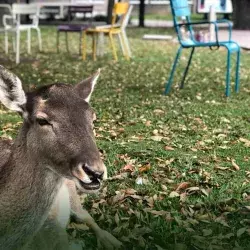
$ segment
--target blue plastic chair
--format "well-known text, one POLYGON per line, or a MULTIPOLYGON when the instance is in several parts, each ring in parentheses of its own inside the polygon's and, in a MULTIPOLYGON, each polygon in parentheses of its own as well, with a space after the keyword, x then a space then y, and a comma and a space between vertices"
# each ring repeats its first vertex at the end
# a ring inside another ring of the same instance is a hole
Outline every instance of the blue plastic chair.
POLYGON ((227 20, 220 20, 213 22, 206 21, 198 22, 191 22, 190 18, 191 14, 188 4, 188 0, 170 0, 173 18, 174 24, 175 29, 177 33, 180 46, 177 53, 171 72, 169 79, 166 84, 165 94, 168 94, 171 88, 175 70, 182 51, 182 49, 187 49, 191 48, 191 51, 187 66, 181 81, 180 88, 184 88, 184 83, 190 66, 194 52, 196 47, 210 47, 210 49, 222 46, 228 50, 227 59, 226 84, 226 89, 225 93, 228 98, 230 95, 230 83, 231 61, 231 54, 235 52, 237 53, 236 75, 235 84, 235 91, 238 92, 239 90, 239 79, 240 57, 240 49, 239 45, 235 42, 231 40, 232 32, 232 24, 227 20), (216 41, 212 42, 200 42, 195 39, 194 32, 192 27, 201 24, 214 24, 215 27, 216 41), (218 41, 218 23, 228 23, 229 39, 226 41, 218 41), (189 32, 189 37, 185 40, 182 38, 181 29, 182 26, 186 27, 189 32), (185 23, 180 23, 178 19, 182 18, 185 17, 185 23))

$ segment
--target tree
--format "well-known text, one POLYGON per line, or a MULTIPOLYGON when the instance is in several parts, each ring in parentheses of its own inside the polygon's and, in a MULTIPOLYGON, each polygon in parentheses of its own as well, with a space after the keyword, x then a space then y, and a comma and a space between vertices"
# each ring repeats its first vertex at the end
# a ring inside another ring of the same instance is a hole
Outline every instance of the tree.
POLYGON ((112 20, 112 12, 115 1, 114 0, 110 0, 108 1, 107 14, 107 23, 110 24, 111 24, 112 20))
POLYGON ((140 0, 139 13, 139 27, 144 27, 145 25, 144 26, 145 12, 145 0, 140 0))
POLYGON ((250 10, 250 0, 233 0, 233 4, 234 10, 233 14, 234 28, 239 29, 249 29, 250 27, 250 14, 249 16, 250 10))

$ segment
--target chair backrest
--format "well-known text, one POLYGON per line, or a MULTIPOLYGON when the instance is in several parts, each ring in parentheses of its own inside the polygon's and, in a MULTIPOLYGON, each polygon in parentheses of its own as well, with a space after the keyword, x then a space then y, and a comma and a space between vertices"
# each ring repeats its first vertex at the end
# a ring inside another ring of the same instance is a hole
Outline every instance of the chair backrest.
MULTIPOLYGON (((80 13, 85 15, 84 16, 88 13, 92 15, 90 16, 92 17, 93 11, 93 7, 95 6, 91 5, 70 5, 72 6, 68 6, 68 21, 70 22, 72 19, 72 14, 76 14, 80 13)), ((92 22, 92 18, 90 20, 90 22, 92 22)))
POLYGON ((113 13, 112 22, 112 26, 115 25, 116 21, 118 17, 121 17, 121 19, 120 23, 123 23, 125 17, 129 9, 129 3, 125 2, 119 2, 114 4, 112 15, 113 13))
POLYGON ((172 13, 174 17, 180 17, 184 16, 186 17, 191 15, 191 12, 189 7, 188 0, 170 0, 171 5, 172 13))
POLYGON ((12 14, 17 21, 17 24, 20 25, 21 23, 21 15, 31 15, 29 16, 33 18, 32 23, 34 26, 38 26, 39 20, 39 15, 40 9, 38 5, 36 4, 21 4, 17 3, 12 5, 12 14))
POLYGON ((129 8, 122 21, 121 26, 122 29, 125 29, 128 24, 129 20, 133 7, 133 5, 130 5, 129 8))
POLYGON ((0 8, 2 8, 8 10, 9 14, 13 13, 12 12, 11 5, 9 4, 0 4, 0 8))
POLYGON ((93 5, 71 5, 73 6, 69 6, 68 9, 69 14, 78 13, 92 13, 93 11, 93 5))
MULTIPOLYGON (((179 22, 181 18, 181 23, 190 23, 190 19, 191 13, 189 6, 188 0, 170 0, 171 8, 173 17, 174 25, 175 29, 177 33, 179 42, 182 44, 187 43, 191 41, 192 42, 189 38, 188 40, 182 33, 180 26, 179 27, 180 22, 179 22)), ((189 32, 191 40, 192 39, 193 39, 193 30, 191 25, 187 25, 187 32, 189 32)))
POLYGON ((13 4, 12 7, 12 13, 15 15, 33 15, 31 14, 35 15, 39 13, 39 6, 36 4, 13 4))

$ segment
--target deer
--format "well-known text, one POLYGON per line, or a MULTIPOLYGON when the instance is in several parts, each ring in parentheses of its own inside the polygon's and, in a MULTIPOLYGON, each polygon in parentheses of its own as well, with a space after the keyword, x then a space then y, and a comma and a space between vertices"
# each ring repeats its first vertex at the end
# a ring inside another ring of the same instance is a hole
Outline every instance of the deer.
POLYGON ((23 119, 23 123, 14 141, 0 138, 0 250, 67 250, 72 248, 69 242, 66 228, 72 215, 78 223, 85 223, 94 230, 98 238, 106 249, 118 249, 123 245, 116 238, 98 226, 88 212, 82 208, 78 191, 85 193, 95 193, 100 190, 103 180, 107 178, 107 169, 102 160, 96 144, 93 130, 95 114, 89 103, 95 85, 100 74, 100 70, 90 77, 75 85, 59 83, 44 86, 30 92, 25 92, 21 81, 16 75, 0 65, 0 100, 6 108, 19 114, 23 119))

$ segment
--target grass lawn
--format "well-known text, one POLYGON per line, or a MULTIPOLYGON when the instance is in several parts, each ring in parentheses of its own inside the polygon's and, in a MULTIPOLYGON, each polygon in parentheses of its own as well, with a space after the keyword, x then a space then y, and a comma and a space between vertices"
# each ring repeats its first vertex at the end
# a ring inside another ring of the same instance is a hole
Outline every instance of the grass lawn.
MULTIPOLYGON (((177 50, 177 44, 164 41, 147 41, 140 39, 144 33, 163 34, 172 34, 172 30, 160 29, 144 29, 130 28, 128 32, 134 58, 129 62, 123 59, 117 63, 113 62, 110 52, 95 62, 90 58, 84 63, 78 55, 78 36, 71 35, 71 55, 65 52, 64 39, 61 40, 61 53, 56 54, 56 28, 42 28, 44 52, 36 54, 35 39, 32 48, 36 61, 28 61, 29 56, 22 54, 26 59, 18 66, 6 58, 2 64, 20 76, 27 90, 43 85, 55 82, 65 82, 73 85, 93 73, 100 67, 102 72, 92 100, 98 119, 96 123, 97 143, 102 153, 109 172, 110 180, 106 182, 100 194, 87 196, 83 204, 101 227, 109 231, 125 244, 126 249, 228 249, 250 249, 250 127, 250 67, 250 55, 246 52, 242 52, 241 73, 241 86, 239 95, 232 92, 231 98, 225 99, 225 79, 226 51, 222 49, 214 52, 207 49, 197 50, 189 74, 185 89, 179 90, 177 85, 187 62, 187 50, 183 55, 176 73, 175 82, 169 96, 163 96, 164 85, 169 76, 170 68, 177 50)), ((21 121, 17 115, 6 111, 2 108, 0 112, 0 136, 15 136, 21 121)), ((93 233, 85 228, 79 229, 71 227, 68 233, 74 238, 83 239, 86 249, 96 249, 96 239, 93 233)))

